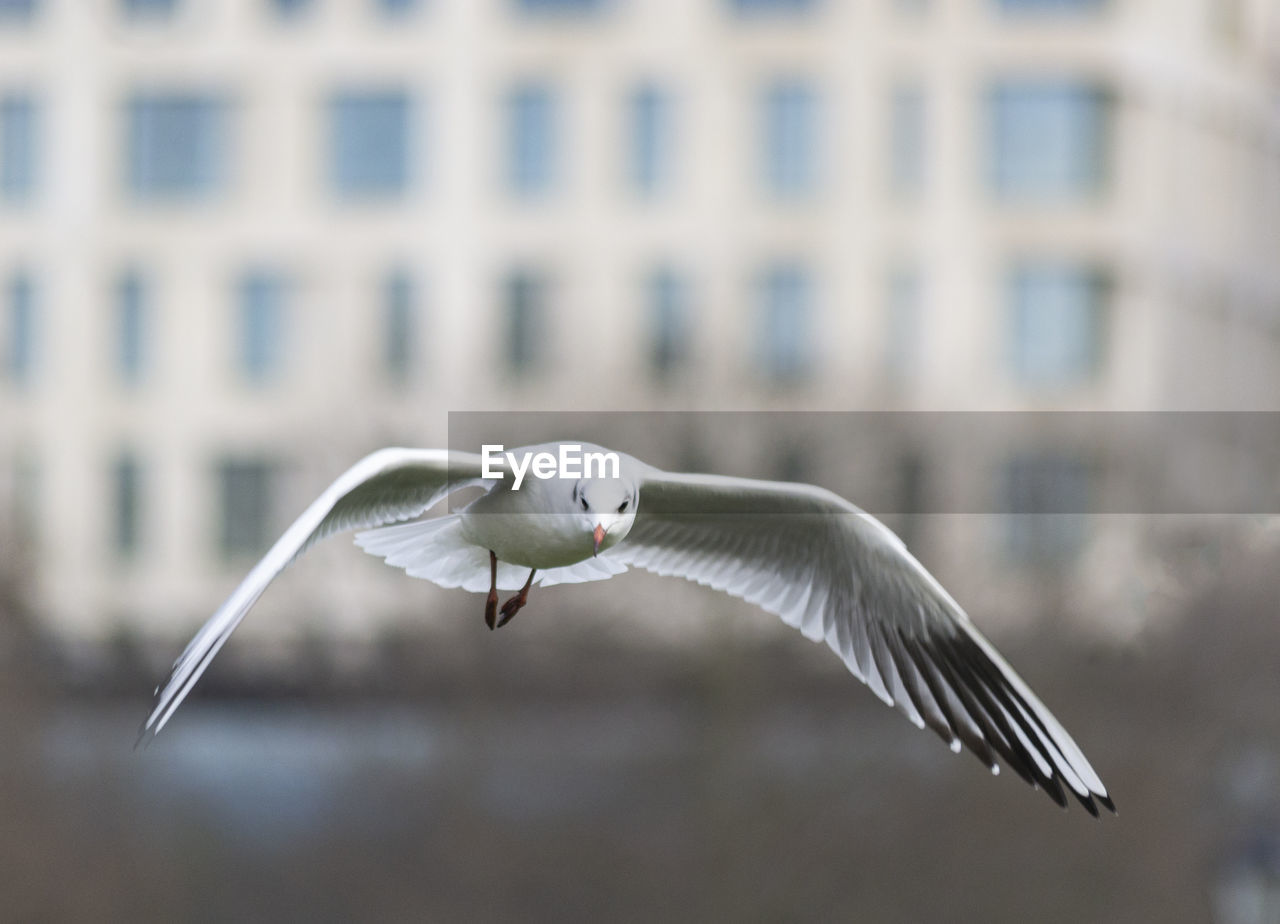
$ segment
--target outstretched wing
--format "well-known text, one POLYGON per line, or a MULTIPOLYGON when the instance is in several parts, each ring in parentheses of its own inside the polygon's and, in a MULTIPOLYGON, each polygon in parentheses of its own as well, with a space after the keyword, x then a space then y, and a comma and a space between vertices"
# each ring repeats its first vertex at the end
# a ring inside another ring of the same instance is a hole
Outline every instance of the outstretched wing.
POLYGON ((998 757, 1034 787, 1041 788, 1062 806, 1067 804, 1064 786, 1095 816, 1096 802, 1115 811, 1105 787, 1068 733, 899 539, 876 519, 829 491, 812 486, 699 475, 672 474, 654 471, 640 485, 638 514, 629 535, 612 553, 625 563, 665 575, 680 576, 755 603, 815 641, 824 640, 884 702, 897 706, 918 726, 930 726, 956 751, 962 742, 996 773, 998 757))
POLYGON ((203 625, 174 664, 165 684, 157 688, 155 704, 142 729, 140 739, 160 732, 224 643, 272 580, 311 545, 333 533, 405 520, 422 514, 449 492, 481 480, 481 458, 477 455, 437 450, 390 448, 377 451, 361 460, 330 485, 283 534, 212 617, 203 625))

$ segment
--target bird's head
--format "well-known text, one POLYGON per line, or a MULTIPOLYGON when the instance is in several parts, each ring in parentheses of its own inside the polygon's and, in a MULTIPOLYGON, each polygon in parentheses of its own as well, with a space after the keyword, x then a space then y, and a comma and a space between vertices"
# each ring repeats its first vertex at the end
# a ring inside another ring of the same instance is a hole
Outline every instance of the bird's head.
POLYGON ((593 555, 614 546, 628 534, 633 524, 638 504, 638 487, 634 481, 625 477, 613 478, 583 478, 573 484, 572 503, 585 531, 590 534, 593 545, 593 555))

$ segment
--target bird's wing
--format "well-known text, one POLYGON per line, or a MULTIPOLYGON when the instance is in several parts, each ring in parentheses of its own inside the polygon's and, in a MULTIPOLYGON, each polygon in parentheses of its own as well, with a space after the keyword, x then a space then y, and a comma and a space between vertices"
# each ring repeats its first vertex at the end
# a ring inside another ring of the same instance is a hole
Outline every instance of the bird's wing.
POLYGON ((637 516, 628 537, 611 552, 623 562, 664 575, 679 576, 747 600, 777 615, 813 641, 824 640, 883 701, 900 708, 915 724, 932 728, 957 751, 962 743, 997 773, 997 758, 1062 805, 1067 804, 1064 786, 1095 816, 1098 802, 1114 812, 1108 793, 1074 740, 977 629, 959 606, 885 525, 836 495, 818 487, 701 475, 670 474, 653 470, 641 481, 637 516))
POLYGON ((155 704, 142 729, 140 738, 159 733, 230 635, 272 580, 311 545, 332 533, 410 519, 425 512, 450 491, 481 481, 481 457, 449 451, 390 448, 377 451, 361 460, 330 485, 283 534, 211 618, 198 631, 174 665, 165 683, 157 688, 155 704))

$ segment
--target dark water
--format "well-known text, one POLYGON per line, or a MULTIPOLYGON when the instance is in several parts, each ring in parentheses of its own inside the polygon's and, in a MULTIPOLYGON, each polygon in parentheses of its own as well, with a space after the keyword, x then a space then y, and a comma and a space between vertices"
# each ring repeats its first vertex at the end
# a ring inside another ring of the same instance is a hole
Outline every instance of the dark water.
POLYGON ((1280 774, 1280 696, 1273 594, 1254 601, 1257 620, 1241 622, 1249 600, 1218 599, 1179 636, 1137 658, 1089 655, 1045 640, 1012 655, 1084 748, 1115 796, 1121 815, 1095 822, 1077 808, 1064 812, 1009 773, 998 776, 909 724, 845 675, 783 670, 775 651, 742 657, 734 667, 660 671, 638 664, 584 689, 583 669, 548 668, 551 681, 478 687, 442 683, 409 699, 304 694, 294 699, 196 697, 149 748, 132 749, 147 703, 80 697, 33 701, 26 710, 0 709, 0 920, 315 921, 1063 921, 1213 921, 1216 898, 1274 829, 1280 774), (1220 631, 1229 612, 1236 628, 1228 639, 1220 631))
MULTIPOLYGON (((727 740, 724 729, 707 734, 694 710, 677 704, 519 705, 460 715, 432 705, 375 704, 337 708, 300 705, 194 705, 184 709, 152 744, 130 749, 140 713, 136 707, 65 705, 49 711, 36 735, 39 772, 49 784, 74 790, 109 782, 155 825, 176 814, 199 814, 240 843, 278 850, 327 830, 385 831, 426 820, 443 809, 437 803, 463 789, 477 811, 497 819, 588 818, 598 813, 627 812, 635 796, 635 779, 673 766, 729 760, 757 774, 800 781, 818 771, 855 773, 885 753, 872 738, 886 739, 881 721, 859 730, 831 727, 846 724, 851 716, 807 715, 798 708, 778 708, 756 717, 741 741, 727 740), (407 788, 437 796, 388 805, 388 793, 407 788)), ((898 743, 902 771, 929 774, 934 759, 945 762, 948 756, 906 731, 898 743)))

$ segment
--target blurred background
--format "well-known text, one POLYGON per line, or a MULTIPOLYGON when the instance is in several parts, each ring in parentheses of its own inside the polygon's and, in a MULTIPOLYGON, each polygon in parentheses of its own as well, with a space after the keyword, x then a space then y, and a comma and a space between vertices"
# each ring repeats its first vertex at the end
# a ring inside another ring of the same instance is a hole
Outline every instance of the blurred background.
MULTIPOLYGON (((1280 533, 1264 509, 1107 503, 1107 454, 1036 439, 1046 412, 1259 412, 1231 418, 1233 434, 1274 433, 1280 388, 1280 14, 1273 0, 0 0, 0 918, 10 920, 931 920, 1280 922, 1280 533), (1122 815, 1096 824, 920 734, 861 687, 833 656, 747 606, 701 588, 632 575, 597 586, 546 589, 500 634, 483 629, 481 600, 414 581, 334 539, 280 578, 154 747, 130 751, 154 685, 191 635, 296 513, 356 458, 384 444, 445 445, 453 412, 663 411, 656 446, 643 416, 611 418, 661 466, 821 482, 885 515, 1072 731, 1114 794, 1122 815), (1016 446, 962 434, 972 411, 1022 414, 1016 446), (875 412, 915 422, 901 439, 856 439, 855 417, 796 412, 875 412)), ((1274 498, 1277 469, 1213 435, 1179 486, 1245 482, 1274 498)), ((1182 467, 1183 454, 1153 451, 1136 478, 1182 467)))

